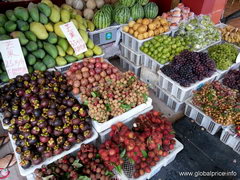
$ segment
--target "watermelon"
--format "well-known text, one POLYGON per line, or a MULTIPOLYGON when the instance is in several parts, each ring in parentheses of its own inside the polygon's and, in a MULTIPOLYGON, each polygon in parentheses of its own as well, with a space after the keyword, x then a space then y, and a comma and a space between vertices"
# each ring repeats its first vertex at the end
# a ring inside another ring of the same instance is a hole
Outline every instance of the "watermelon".
POLYGON ((113 13, 114 15, 114 21, 119 24, 123 24, 127 23, 131 15, 130 10, 129 8, 122 6, 120 7, 115 9, 113 13))
POLYGON ((133 20, 136 20, 144 17, 144 11, 143 7, 139 4, 135 4, 131 9, 131 18, 132 16, 133 20))
POLYGON ((112 14, 113 8, 110 4, 106 4, 102 6, 101 9, 101 10, 106 12, 110 14, 112 14))
POLYGON ((98 10, 95 14, 93 18, 93 22, 97 28, 102 29, 110 26, 111 24, 111 14, 109 14, 109 13, 102 10, 98 10))
POLYGON ((143 6, 147 4, 149 1, 150 0, 137 0, 137 4, 138 3, 143 6))
POLYGON ((151 18, 151 19, 155 18, 158 14, 158 8, 157 4, 153 2, 151 2, 147 3, 144 7, 144 13, 146 18, 151 18))
POLYGON ((132 7, 135 3, 136 0, 119 0, 120 3, 124 6, 128 7, 132 7))

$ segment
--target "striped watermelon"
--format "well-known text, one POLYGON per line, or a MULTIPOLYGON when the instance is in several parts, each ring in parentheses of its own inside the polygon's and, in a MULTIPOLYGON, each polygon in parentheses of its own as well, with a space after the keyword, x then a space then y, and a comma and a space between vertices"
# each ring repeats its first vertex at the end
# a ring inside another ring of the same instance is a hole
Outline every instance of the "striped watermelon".
POLYGON ((157 7, 156 3, 152 2, 150 2, 144 6, 144 11, 146 19, 147 18, 155 18, 158 14, 158 5, 157 7))
POLYGON ((111 24, 111 14, 108 13, 104 11, 100 10, 98 10, 95 14, 93 18, 93 22, 97 28, 101 29, 104 28, 109 27, 111 24))
POLYGON ((138 3, 143 6, 147 4, 149 1, 150 0, 137 0, 138 3))
POLYGON ((132 7, 135 3, 136 0, 119 0, 120 3, 124 6, 128 7, 132 7))
POLYGON ((110 14, 112 14, 113 8, 110 4, 106 4, 102 6, 101 9, 102 10, 110 14))
POLYGON ((131 9, 131 18, 132 16, 133 20, 136 20, 144 17, 144 11, 143 7, 139 4, 135 4, 131 9))
POLYGON ((123 24, 127 23, 131 15, 130 10, 129 8, 122 6, 120 7, 115 9, 113 13, 114 15, 114 21, 119 24, 123 24))

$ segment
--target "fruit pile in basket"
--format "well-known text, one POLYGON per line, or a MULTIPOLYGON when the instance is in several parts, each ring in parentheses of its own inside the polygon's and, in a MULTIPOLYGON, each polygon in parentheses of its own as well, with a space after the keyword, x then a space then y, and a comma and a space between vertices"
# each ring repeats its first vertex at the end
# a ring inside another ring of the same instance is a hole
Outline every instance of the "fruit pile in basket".
POLYGON ((145 174, 151 172, 151 167, 155 166, 159 161, 161 157, 166 157, 173 148, 176 142, 173 138, 175 137, 174 132, 172 128, 171 122, 167 121, 167 119, 163 117, 161 113, 153 110, 138 117, 133 125, 132 130, 122 123, 118 123, 112 126, 111 129, 110 136, 111 138, 100 145, 99 153, 105 164, 108 168, 110 170, 114 169, 120 172, 122 171, 123 163, 126 164, 126 161, 134 166, 134 172, 131 172, 130 178, 137 178, 145 174))
POLYGON ((238 91, 236 90, 231 89, 223 85, 219 82, 215 81, 211 83, 208 83, 202 87, 202 88, 194 93, 192 100, 193 104, 200 108, 204 113, 210 117, 217 123, 221 124, 225 126, 234 124, 238 124, 239 126, 240 114, 240 109, 239 105, 240 101, 238 91))
POLYGON ((100 83, 104 83, 110 80, 115 80, 119 78, 120 74, 120 73, 119 69, 115 67, 111 64, 107 62, 102 58, 91 58, 89 59, 85 59, 81 62, 72 64, 69 70, 66 73, 69 86, 70 84, 73 88, 73 94, 76 95, 80 93, 89 95, 91 94, 91 90, 93 87, 97 87, 100 83))
POLYGON ((222 81, 223 84, 228 87, 232 89, 235 89, 239 91, 240 93, 240 69, 236 69, 234 70, 230 70, 224 77, 222 81))
POLYGON ((239 53, 238 49, 233 45, 228 43, 222 43, 224 44, 220 44, 209 47, 208 50, 209 57, 215 61, 217 69, 222 70, 227 70, 230 66, 231 68, 232 64, 236 63, 236 60, 239 53))
POLYGON ((147 102, 148 96, 148 90, 147 85, 138 79, 132 72, 129 71, 124 73, 117 79, 110 79, 105 82, 100 82, 98 87, 92 88, 90 94, 81 94, 81 99, 89 108, 89 113, 90 117, 100 123, 106 122, 112 118, 120 115, 126 112, 139 105, 147 102))
POLYGON ((58 180, 63 179, 78 180, 76 179, 88 180, 92 179, 93 180, 97 179, 110 180, 113 175, 113 173, 107 170, 102 161, 97 153, 98 153, 98 149, 91 144, 83 144, 80 149, 77 153, 77 156, 70 155, 66 156, 47 166, 40 169, 35 170, 36 180, 40 179, 46 179, 48 178, 58 180))
POLYGON ((221 28, 219 28, 221 32, 222 36, 222 39, 230 43, 233 43, 239 46, 240 46, 240 32, 239 28, 234 27, 230 25, 226 25, 225 27, 221 28))
POLYGON ((153 19, 143 18, 145 19, 139 19, 135 22, 136 21, 130 21, 127 26, 123 26, 123 31, 130 34, 136 38, 140 40, 146 39, 152 37, 169 31, 169 24, 165 18, 161 18, 159 15, 157 18, 153 19))
POLYGON ((174 56, 178 55, 181 52, 186 49, 189 49, 189 47, 187 46, 185 41, 184 38, 180 37, 181 36, 173 37, 165 35, 159 35, 148 41, 144 42, 144 43, 140 48, 140 50, 148 55, 157 61, 162 64, 164 64, 168 62, 173 60, 174 56))
POLYGON ((175 56, 173 61, 167 65, 161 68, 162 72, 173 80, 177 82, 182 86, 184 87, 188 87, 192 84, 202 80, 205 78, 210 77, 213 75, 216 70, 215 62, 211 59, 208 57, 207 53, 199 52, 193 52, 186 50, 181 53, 177 56, 175 56))
POLYGON ((0 89, 0 112, 4 114, 3 125, 9 125, 8 130, 12 137, 16 145, 16 151, 21 157, 21 165, 24 169, 28 168, 32 165, 40 164, 45 159, 59 154, 65 150, 69 150, 75 143, 79 143, 92 136, 92 129, 89 123, 89 118, 85 106, 79 104, 77 100, 70 95, 72 88, 66 85, 67 81, 65 77, 58 72, 54 71, 51 72, 47 71, 44 72, 36 71, 30 75, 26 74, 23 76, 18 76, 9 83, 0 89))

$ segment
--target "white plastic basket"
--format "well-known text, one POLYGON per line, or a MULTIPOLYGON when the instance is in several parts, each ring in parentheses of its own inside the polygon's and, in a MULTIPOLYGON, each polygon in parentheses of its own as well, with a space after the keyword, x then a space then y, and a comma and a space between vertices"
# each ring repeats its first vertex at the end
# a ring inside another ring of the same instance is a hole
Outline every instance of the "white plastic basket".
MULTIPOLYGON (((139 114, 135 114, 132 116, 123 121, 123 123, 129 127, 133 127, 132 126, 134 122, 135 118, 137 118, 139 115, 144 114, 148 112, 153 109, 153 106, 151 106, 138 113, 139 114)), ((104 131, 99 133, 98 142, 99 143, 103 143, 109 138, 109 134, 111 130, 111 128, 108 129, 104 131)))
POLYGON ((134 72, 135 75, 139 77, 140 77, 141 70, 141 66, 136 66, 133 64, 128 60, 122 56, 118 56, 120 57, 120 65, 123 69, 127 71, 131 71, 134 72))
POLYGON ((215 81, 219 74, 216 71, 211 77, 207 78, 206 78, 193 84, 189 87, 183 87, 178 83, 176 82, 159 70, 158 72, 159 76, 159 84, 158 82, 159 87, 165 90, 171 95, 181 102, 185 101, 187 99, 192 95, 192 91, 196 90, 202 87, 205 83, 215 81))
POLYGON ((118 174, 117 172, 117 176, 122 180, 144 180, 149 179, 151 178, 161 170, 161 168, 166 166, 172 162, 175 159, 176 155, 185 147, 176 139, 175 138, 176 142, 174 149, 170 151, 169 155, 165 157, 161 157, 160 161, 153 167, 151 168, 151 172, 143 175, 136 179, 133 178, 134 169, 133 165, 129 162, 124 162, 123 168, 123 172, 122 174, 118 174))
POLYGON ((135 65, 137 66, 141 66, 143 64, 142 55, 141 53, 137 53, 123 45, 123 43, 120 44, 121 56, 122 56, 126 58, 135 65))
POLYGON ((99 122, 93 120, 92 123, 93 127, 95 128, 98 133, 101 132, 102 132, 110 128, 112 125, 117 123, 118 122, 123 122, 130 118, 134 117, 132 116, 136 116, 140 114, 141 114, 141 112, 145 110, 150 108, 152 105, 152 99, 150 98, 148 98, 147 102, 143 104, 139 105, 132 109, 122 114, 107 121, 103 123, 99 123, 99 122))
MULTIPOLYGON (((76 61, 72 63, 66 64, 68 65, 61 66, 57 66, 55 67, 57 71, 64 72, 68 70, 73 63, 77 63, 82 61, 83 60, 79 60, 77 61, 76 61)), ((103 54, 98 56, 94 56, 93 58, 100 57, 104 57, 104 52, 103 54)))
POLYGON ((55 161, 79 149, 80 149, 82 143, 87 144, 91 142, 96 140, 98 138, 98 134, 93 127, 92 130, 93 134, 91 138, 86 139, 86 140, 71 147, 71 149, 67 151, 63 151, 61 154, 53 156, 49 158, 48 158, 38 165, 33 165, 29 168, 25 169, 22 168, 20 164, 20 156, 17 152, 16 154, 16 146, 11 134, 9 134, 10 140, 11 143, 17 160, 17 164, 21 175, 24 176, 26 176, 33 173, 35 169, 41 168, 43 166, 41 165, 46 165, 50 164, 55 161))
POLYGON ((140 80, 144 82, 156 93, 156 86, 155 86, 158 82, 159 78, 157 74, 153 73, 149 68, 143 66, 141 67, 140 80))
MULTIPOLYGON (((161 64, 154 59, 148 55, 142 52, 143 53, 142 56, 142 60, 144 64, 142 65, 148 68, 152 71, 157 74, 157 71, 161 69, 160 68, 164 66, 165 64, 161 64)), ((167 64, 169 63, 165 63, 167 64)))
POLYGON ((213 135, 215 134, 221 129, 222 125, 217 123, 216 122, 212 120, 212 118, 208 116, 198 108, 191 103, 191 99, 189 99, 185 102, 186 104, 185 111, 185 115, 190 118, 194 120, 197 124, 205 128, 207 131, 208 132, 213 135))
POLYGON ((96 30, 92 32, 88 32, 89 36, 93 41, 95 45, 101 45, 110 43, 116 41, 117 33, 117 32, 120 27, 120 25, 112 25, 112 26, 102 29, 96 30))
POLYGON ((156 84, 156 96, 171 109, 175 112, 177 113, 180 112, 184 112, 185 104, 186 103, 182 102, 179 101, 175 98, 169 94, 163 89, 162 89, 158 86, 156 84))
POLYGON ((228 126, 230 127, 223 128, 220 138, 221 141, 225 144, 229 146, 235 151, 239 154, 240 154, 240 137, 238 137, 235 131, 235 126, 228 126))
MULTIPOLYGON (((134 37, 130 34, 123 31, 121 27, 120 30, 122 34, 122 41, 123 45, 124 45, 129 48, 136 52, 137 53, 141 53, 140 48, 143 44, 144 42, 152 39, 153 37, 148 38, 143 40, 140 40, 134 37)), ((162 34, 170 35, 171 33, 171 31, 169 31, 167 32, 162 34)))
POLYGON ((217 70, 217 71, 219 74, 217 78, 217 80, 221 79, 231 70, 239 68, 240 64, 240 63, 236 63, 234 64, 226 70, 217 70))

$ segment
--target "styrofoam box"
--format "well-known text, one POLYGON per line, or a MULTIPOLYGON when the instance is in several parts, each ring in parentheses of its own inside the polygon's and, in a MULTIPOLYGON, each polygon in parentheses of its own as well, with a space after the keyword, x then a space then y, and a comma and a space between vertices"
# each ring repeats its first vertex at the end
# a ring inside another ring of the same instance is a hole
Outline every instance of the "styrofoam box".
POLYGON ((198 108, 191 103, 191 99, 189 99, 185 102, 186 104, 185 111, 185 115, 190 118, 194 120, 197 124, 205 128, 207 131, 208 132, 213 135, 217 133, 222 127, 222 125, 217 123, 216 122, 212 120, 212 118, 208 116, 198 108))
POLYGON ((86 140, 71 147, 71 149, 67 151, 63 151, 61 154, 53 156, 44 160, 43 162, 38 165, 33 165, 29 168, 25 169, 22 168, 20 164, 20 156, 17 152, 16 154, 16 146, 11 134, 9 134, 10 140, 11 143, 17 160, 17 164, 21 175, 24 176, 26 176, 33 173, 35 169, 41 168, 43 164, 44 165, 47 165, 69 154, 79 149, 80 149, 82 143, 87 144, 97 139, 98 138, 98 134, 93 127, 92 130, 93 134, 91 138, 86 139, 86 140))
POLYGON ((158 82, 159 87, 165 90, 174 97, 181 102, 185 101, 187 99, 192 95, 192 91, 196 90, 202 87, 205 83, 215 81, 219 74, 216 71, 211 77, 207 78, 206 78, 193 84, 189 87, 184 87, 180 85, 180 84, 176 82, 159 70, 158 72, 159 76, 159 84, 158 82))
MULTIPOLYGON (((153 106, 151 106, 147 108, 137 114, 135 114, 132 116, 123 121, 122 122, 129 127, 133 127, 132 126, 134 122, 135 118, 137 118, 139 115, 144 114, 148 112, 153 109, 153 106)), ((98 141, 99 143, 103 143, 109 138, 109 134, 111 130, 110 128, 104 131, 99 133, 98 141)), ((116 121, 115 125, 117 123, 116 121)))
POLYGON ((98 133, 101 132, 102 132, 108 129, 114 124, 118 122, 123 122, 132 117, 139 114, 146 109, 147 109, 152 106, 152 99, 150 98, 148 98, 147 102, 137 106, 134 108, 124 113, 109 120, 103 123, 100 123, 96 121, 92 120, 92 124, 94 128, 95 128, 98 133))
MULTIPOLYGON (((64 72, 68 70, 73 63, 77 63, 82 61, 84 59, 80 60, 79 60, 72 63, 67 64, 67 65, 62 66, 58 66, 54 67, 57 68, 55 69, 61 72, 64 72)), ((93 58, 100 57, 104 57, 104 52, 103 54, 98 56, 94 56, 93 58)))
MULTIPOLYGON (((148 38, 143 40, 140 40, 134 37, 130 34, 123 31, 121 27, 120 30, 122 34, 122 41, 123 45, 124 45, 129 48, 133 50, 133 51, 137 53, 141 53, 140 48, 143 44, 144 42, 152 39, 153 37, 148 38)), ((170 35, 171 33, 171 31, 167 32, 162 34, 170 35)))
POLYGON ((161 157, 160 161, 153 167, 151 168, 151 172, 143 175, 136 179, 133 178, 132 175, 134 173, 134 169, 133 165, 129 162, 124 162, 123 167, 123 173, 121 174, 119 174, 115 172, 118 178, 122 180, 144 180, 149 179, 151 178, 161 170, 161 168, 166 166, 172 162, 175 158, 178 153, 184 148, 183 144, 182 144, 176 139, 175 138, 176 142, 174 149, 170 151, 169 155, 165 157, 161 157))
POLYGON ((229 146, 235 151, 239 154, 240 154, 240 137, 238 137, 235 131, 235 126, 228 126, 230 127, 223 128, 220 138, 221 141, 225 144, 229 146))
POLYGON ((120 28, 120 25, 112 25, 112 26, 102 29, 96 30, 92 32, 88 32, 88 33, 90 37, 93 41, 95 45, 101 45, 110 43, 116 41, 117 30, 120 28))
POLYGON ((186 103, 182 102, 179 101, 175 98, 169 94, 163 89, 162 89, 158 86, 156 84, 156 96, 161 100, 171 109, 175 112, 177 113, 178 112, 184 112, 185 104, 186 103))
POLYGON ((132 50, 123 45, 123 43, 120 43, 121 56, 125 57, 126 58, 135 65, 137 66, 141 66, 143 64, 142 55, 141 53, 136 53, 132 50))
POLYGON ((127 70, 134 72, 135 75, 139 77, 140 77, 141 70, 141 66, 136 66, 133 64, 128 60, 122 56, 118 56, 120 57, 120 65, 123 69, 129 71, 127 70))

